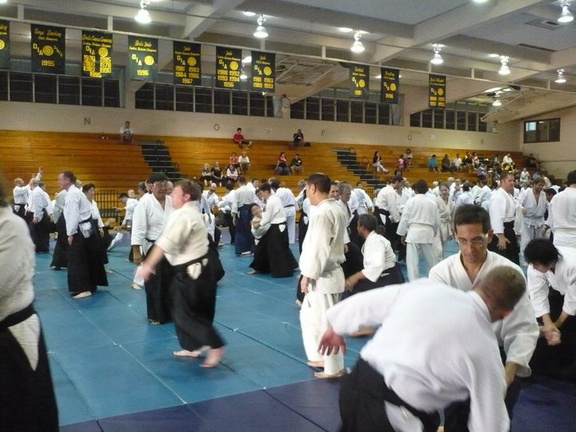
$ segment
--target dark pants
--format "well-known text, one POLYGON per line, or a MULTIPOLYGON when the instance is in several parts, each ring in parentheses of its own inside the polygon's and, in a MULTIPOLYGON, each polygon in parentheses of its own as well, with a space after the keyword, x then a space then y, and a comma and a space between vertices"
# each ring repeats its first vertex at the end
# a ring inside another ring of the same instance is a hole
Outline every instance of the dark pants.
POLYGON ((387 387, 383 376, 376 371, 367 363, 360 358, 351 374, 342 379, 339 399, 340 413, 343 424, 340 432, 396 432, 388 420, 385 408, 385 402, 405 408, 420 419, 424 427, 424 432, 436 432, 440 421, 437 413, 430 414, 418 411, 401 400, 394 391, 387 387))
POLYGON ((505 222, 504 225, 504 235, 509 242, 506 247, 506 249, 501 250, 497 247, 498 241, 498 236, 494 235, 491 242, 488 246, 489 250, 507 258, 513 262, 518 265, 520 264, 519 259, 519 246, 514 229, 514 222, 505 222))

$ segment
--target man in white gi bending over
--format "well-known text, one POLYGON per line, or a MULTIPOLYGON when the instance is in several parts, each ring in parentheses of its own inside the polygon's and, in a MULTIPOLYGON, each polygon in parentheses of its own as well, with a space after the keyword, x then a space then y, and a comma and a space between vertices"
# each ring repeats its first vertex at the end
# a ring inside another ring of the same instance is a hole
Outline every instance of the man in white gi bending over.
MULTIPOLYGON (((454 216, 454 233, 461 252, 445 259, 431 269, 429 278, 464 291, 472 291, 485 281, 489 272, 497 266, 510 267, 524 278, 521 268, 509 260, 486 249, 493 235, 490 225, 490 217, 485 209, 469 203, 458 208, 454 216)), ((532 305, 527 295, 523 295, 513 311, 502 320, 495 322, 492 326, 505 360, 505 377, 508 387, 506 402, 510 416, 514 405, 519 395, 520 383, 514 377, 528 377, 531 373, 529 362, 535 349, 539 332, 532 305)), ((469 410, 467 401, 454 404, 446 410, 445 432, 465 430, 457 427, 465 427, 469 410)))
POLYGON ((324 372, 314 373, 317 378, 336 378, 342 376, 344 372, 343 353, 321 355, 318 351, 318 344, 323 333, 328 326, 326 319, 326 311, 339 301, 341 294, 344 290, 344 275, 341 265, 345 261, 344 248, 344 238, 347 226, 347 216, 341 206, 333 199, 328 198, 331 185, 330 177, 321 173, 314 173, 308 177, 306 189, 307 197, 314 208, 310 216, 309 226, 300 257, 299 264, 302 275, 300 286, 301 291, 305 294, 300 313, 303 342, 308 360, 308 365, 312 367, 324 367, 324 372))
POLYGON ((337 304, 326 313, 330 326, 321 339, 319 348, 324 354, 346 349, 343 335, 356 331, 362 325, 380 326, 373 338, 362 348, 359 360, 351 374, 342 381, 340 392, 340 413, 344 432, 394 432, 398 431, 435 432, 439 424, 438 411, 457 401, 470 399, 470 414, 467 425, 470 432, 509 432, 509 420, 503 398, 506 386, 501 360, 491 323, 502 319, 512 312, 516 303, 525 294, 525 281, 520 273, 509 267, 495 267, 469 292, 462 292, 444 284, 425 279, 405 284, 385 287, 358 294, 337 304))

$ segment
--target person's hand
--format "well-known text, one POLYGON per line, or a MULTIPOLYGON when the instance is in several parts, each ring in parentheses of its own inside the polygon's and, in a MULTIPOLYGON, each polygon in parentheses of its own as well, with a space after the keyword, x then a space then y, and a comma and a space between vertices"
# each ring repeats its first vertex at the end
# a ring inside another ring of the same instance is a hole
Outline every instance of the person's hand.
POLYGON ((140 248, 137 248, 133 249, 133 261, 136 265, 140 265, 142 263, 143 259, 143 258, 139 249, 140 248))
POLYGON ((72 245, 73 239, 75 237, 71 236, 68 236, 68 244, 71 245, 72 245))
POLYGON ((400 239, 402 245, 406 245, 406 236, 401 236, 400 239))
POLYGON ((507 246, 510 242, 503 234, 498 234, 498 241, 497 246, 499 250, 505 250, 507 246))
POLYGON ((356 284, 356 280, 352 277, 345 279, 345 289, 351 292, 356 284))
POLYGON ((541 326, 540 329, 541 333, 546 340, 549 346, 553 346, 557 345, 561 343, 561 332, 554 323, 550 323, 552 324, 541 326))
POLYGON ((346 345, 345 341, 343 337, 335 333, 332 327, 329 327, 324 333, 321 338, 319 344, 318 348, 318 352, 323 355, 337 354, 341 351, 344 355, 346 352, 346 345))
POLYGON ((147 282, 151 275, 155 273, 152 267, 150 267, 144 260, 137 268, 135 273, 135 277, 143 280, 147 282))
POLYGON ((300 284, 300 288, 301 292, 305 294, 309 292, 309 288, 308 287, 310 279, 307 277, 303 276, 301 279, 300 284))

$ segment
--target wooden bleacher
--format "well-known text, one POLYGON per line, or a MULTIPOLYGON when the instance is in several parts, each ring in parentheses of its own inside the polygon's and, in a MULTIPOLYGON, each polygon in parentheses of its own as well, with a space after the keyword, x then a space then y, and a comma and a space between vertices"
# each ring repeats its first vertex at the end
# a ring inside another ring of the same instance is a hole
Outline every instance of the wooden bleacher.
MULTIPOLYGON (((10 189, 11 181, 16 177, 21 177, 26 181, 42 166, 44 170, 44 180, 50 195, 59 190, 57 180, 59 172, 65 169, 71 170, 85 183, 90 182, 95 184, 98 190, 109 190, 117 193, 136 188, 136 184, 145 179, 152 171, 144 160, 138 141, 162 141, 169 149, 172 160, 183 177, 199 177, 204 163, 213 164, 217 159, 224 168, 232 151, 241 154, 241 149, 229 139, 182 137, 138 136, 136 144, 120 144, 116 135, 104 140, 100 134, 29 131, 3 131, 0 135, 0 165, 10 189)), ((370 171, 374 151, 379 150, 390 173, 380 178, 383 183, 393 173, 399 156, 405 151, 405 146, 361 145, 351 145, 332 143, 313 143, 311 147, 301 147, 290 149, 287 141, 255 140, 253 145, 248 151, 252 166, 245 177, 262 179, 276 176, 285 182, 286 186, 297 192, 297 181, 314 171, 324 172, 334 179, 355 184, 360 178, 339 162, 335 150, 354 147, 357 162, 365 161, 370 171), (277 176, 273 170, 280 151, 285 151, 289 162, 295 153, 299 153, 303 160, 304 173, 297 176, 277 176)), ((463 179, 476 179, 473 173, 443 173, 429 172, 427 168, 428 157, 432 154, 438 155, 438 165, 446 152, 451 158, 458 152, 462 157, 468 149, 424 148, 412 148, 414 166, 403 174, 412 182, 422 178, 430 183, 434 180, 444 180, 450 175, 463 179)), ((513 160, 520 162, 525 160, 520 152, 512 152, 513 160)), ((490 151, 484 155, 491 158, 495 152, 490 151)))

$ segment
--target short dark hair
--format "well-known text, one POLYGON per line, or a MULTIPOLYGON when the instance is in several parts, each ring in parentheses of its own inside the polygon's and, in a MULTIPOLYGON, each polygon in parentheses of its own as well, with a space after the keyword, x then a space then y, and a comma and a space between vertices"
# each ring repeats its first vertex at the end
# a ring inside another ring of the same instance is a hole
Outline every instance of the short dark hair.
POLYGON ((487 233, 491 228, 489 213, 482 207, 472 204, 464 204, 457 208, 454 215, 454 229, 456 230, 459 225, 478 224, 482 224, 482 233, 487 233))
POLYGON ((359 216, 358 221, 358 226, 364 227, 366 229, 371 232, 375 230, 378 224, 376 217, 373 215, 368 213, 364 213, 359 216))
POLYGON ((264 183, 266 184, 262 184, 259 189, 261 190, 259 191, 270 192, 271 192, 272 188, 272 187, 270 183, 264 183))
POLYGON ((121 193, 118 195, 118 199, 127 198, 129 198, 128 194, 126 193, 121 193))
POLYGON ((271 188, 275 190, 279 188, 280 186, 280 181, 277 179, 275 178, 271 180, 270 183, 271 188))
POLYGON ((87 183, 82 186, 82 191, 85 193, 91 189, 93 188, 96 189, 96 188, 95 184, 91 183, 87 183))
POLYGON ((426 181, 422 179, 420 179, 413 184, 413 189, 416 193, 417 194, 425 194, 429 189, 428 185, 426 181))
POLYGON ((308 185, 314 185, 319 192, 325 193, 329 193, 332 184, 331 180, 329 176, 323 173, 313 173, 308 177, 307 182, 308 185))
POLYGON ((527 263, 539 263, 544 265, 548 265, 558 261, 560 254, 558 250, 549 239, 542 238, 538 238, 530 241, 524 249, 524 257, 527 263))
POLYGON ((403 176, 401 175, 395 175, 390 179, 390 183, 403 182, 404 180, 403 176))
POLYGON ((152 184, 156 182, 164 181, 168 181, 168 177, 163 173, 153 173, 148 177, 147 182, 147 183, 152 184))
POLYGON ((61 174, 66 178, 70 180, 71 184, 75 184, 77 179, 76 178, 72 171, 66 170, 64 171, 62 171, 61 174))
POLYGON ((572 184, 576 184, 576 170, 572 170, 574 171, 569 172, 567 176, 567 180, 566 183, 569 187, 572 184))

